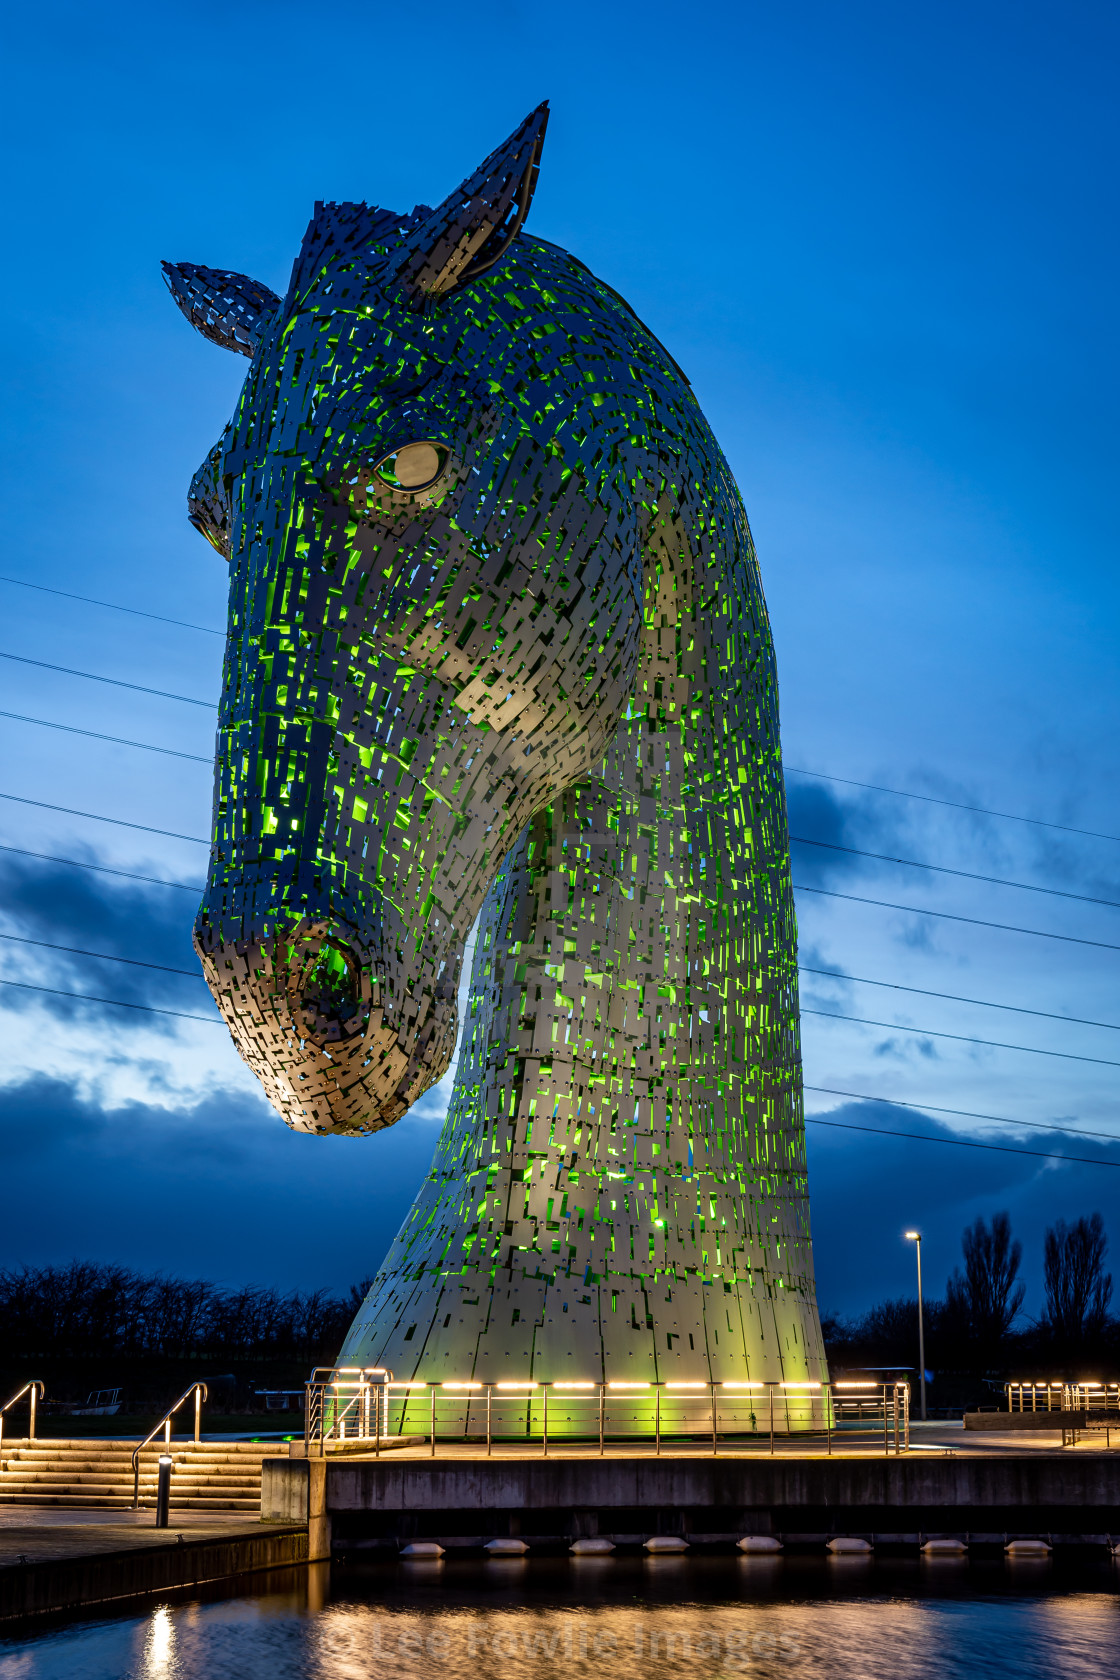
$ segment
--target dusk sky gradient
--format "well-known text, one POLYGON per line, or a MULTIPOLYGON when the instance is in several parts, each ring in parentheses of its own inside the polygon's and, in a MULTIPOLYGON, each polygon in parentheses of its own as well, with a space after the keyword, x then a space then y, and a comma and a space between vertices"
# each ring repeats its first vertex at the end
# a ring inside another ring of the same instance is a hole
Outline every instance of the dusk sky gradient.
MULTIPOLYGON (((739 481, 758 548, 778 656, 786 766, 1118 837, 1116 10, 1102 5, 713 5, 362 4, 78 7, 47 3, 8 18, 4 113, 10 253, 1 273, 3 575, 215 629, 185 630, 0 581, 0 651, 216 702, 225 616, 226 569, 185 520, 187 482, 228 419, 248 364, 191 333, 162 284, 161 257, 244 271, 282 293, 315 199, 436 203, 545 96, 553 111, 529 229, 570 249, 627 299, 685 369, 739 481)), ((856 850, 793 845, 803 965, 802 1002, 808 1114, 849 1125, 1087 1158, 1096 1166, 809 1125, 811 1203, 821 1308, 850 1313, 913 1287, 908 1226, 923 1227, 929 1290, 941 1292, 967 1220, 1005 1208, 1026 1246, 1027 1313, 1039 1313, 1042 1233, 1052 1219, 1100 1210, 1120 1260, 1120 842, 788 774, 792 833, 856 850), (1042 893, 867 859, 874 852, 1052 890, 1042 893), (859 983, 852 976, 1044 1012, 1036 1016, 859 983), (954 1118, 924 1104, 1014 1121, 954 1118)), ((343 1289, 376 1269, 428 1166, 446 1100, 446 1081, 392 1130, 367 1140, 295 1136, 269 1108, 218 1022, 189 943, 197 895, 0 851, 0 934, 0 977, 208 1017, 199 1023, 0 986, 1 1265, 92 1257, 220 1280, 343 1289), (51 944, 96 950, 161 968, 69 955, 51 944)), ((0 658, 0 710, 171 748, 187 757, 136 750, 0 717, 0 792, 204 838, 209 828, 213 712, 0 658)), ((190 884, 202 880, 206 846, 0 801, 0 844, 190 884)))

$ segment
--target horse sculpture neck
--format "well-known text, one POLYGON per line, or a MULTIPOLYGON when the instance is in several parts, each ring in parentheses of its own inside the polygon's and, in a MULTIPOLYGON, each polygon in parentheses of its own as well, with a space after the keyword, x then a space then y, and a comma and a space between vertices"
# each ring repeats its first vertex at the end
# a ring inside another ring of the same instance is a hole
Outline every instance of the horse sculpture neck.
POLYGON ((657 395, 662 437, 640 466, 643 628, 634 688, 616 734, 596 771, 537 813, 494 884, 480 920, 457 1082, 431 1171, 348 1337, 342 1364, 382 1364, 421 1380, 810 1379, 825 1377, 808 1234, 794 924, 772 645, 749 528, 727 467, 693 399, 662 353, 640 380, 657 395))

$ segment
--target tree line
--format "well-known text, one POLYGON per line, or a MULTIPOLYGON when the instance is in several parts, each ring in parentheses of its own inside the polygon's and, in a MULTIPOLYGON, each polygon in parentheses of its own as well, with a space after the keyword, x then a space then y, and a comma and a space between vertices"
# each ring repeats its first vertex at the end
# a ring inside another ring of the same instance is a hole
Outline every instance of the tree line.
POLYGON ((365 1279, 342 1297, 325 1290, 283 1292, 268 1287, 225 1289, 211 1282, 138 1272, 118 1265, 75 1260, 64 1266, 18 1267, 0 1271, 0 1345, 6 1357, 212 1357, 332 1363, 372 1280, 365 1279))
MULTIPOLYGON (((962 1234, 962 1266, 955 1267, 942 1297, 923 1302, 927 1365, 943 1370, 976 1373, 1001 1369, 1013 1360, 1033 1362, 1032 1376, 1079 1376, 1085 1359, 1120 1361, 1120 1322, 1112 1314, 1113 1278, 1105 1268, 1109 1244, 1099 1212, 1070 1223, 1060 1219, 1045 1232, 1043 1260, 1044 1306, 1037 1320, 1023 1315, 1025 1287, 1020 1278, 1023 1245, 1012 1235, 1009 1215, 1001 1211, 988 1221, 979 1216, 962 1234)), ((884 1301, 856 1320, 826 1317, 821 1321, 830 1360, 843 1365, 915 1365, 917 1345, 917 1296, 884 1301)))

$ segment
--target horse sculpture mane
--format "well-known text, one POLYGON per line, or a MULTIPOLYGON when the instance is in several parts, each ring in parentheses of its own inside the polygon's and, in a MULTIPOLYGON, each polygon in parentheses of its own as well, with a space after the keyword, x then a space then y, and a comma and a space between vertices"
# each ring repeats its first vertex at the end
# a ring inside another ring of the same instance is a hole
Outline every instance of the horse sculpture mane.
POLYGON ((240 1051, 289 1125, 310 1133, 367 1133, 394 1123, 447 1066, 455 1043, 458 976, 469 929, 479 927, 456 1086, 430 1173, 350 1332, 341 1360, 421 1379, 812 1379, 825 1377, 808 1234, 794 922, 772 642, 751 535, 733 478, 682 372, 621 298, 564 250, 523 232, 546 124, 543 106, 441 206, 402 216, 360 205, 318 205, 283 301, 242 275, 167 264, 175 300, 205 335, 253 358, 236 416, 191 487, 191 518, 231 561, 229 637, 219 729, 212 864, 195 936, 208 981, 240 1051))

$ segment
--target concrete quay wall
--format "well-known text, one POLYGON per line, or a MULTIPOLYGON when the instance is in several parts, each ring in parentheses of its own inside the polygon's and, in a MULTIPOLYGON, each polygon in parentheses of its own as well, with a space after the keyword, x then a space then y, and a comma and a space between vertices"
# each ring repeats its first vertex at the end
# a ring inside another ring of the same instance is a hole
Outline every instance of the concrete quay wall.
MULTIPOLYGON (((62 1555, 35 1557, 0 1557, 0 1624, 131 1599, 171 1590, 231 1581, 240 1576, 304 1564, 309 1560, 307 1528, 250 1531, 200 1538, 163 1538, 163 1531, 125 1532, 116 1548, 92 1525, 68 1530, 58 1542, 62 1555)), ((53 1536, 49 1529, 25 1534, 24 1545, 53 1536)))
POLYGON ((749 1533, 771 1533, 791 1539, 825 1539, 834 1534, 860 1534, 911 1542, 924 1533, 1000 1537, 1041 1533, 1099 1538, 1120 1533, 1120 1459, 1107 1454, 1053 1455, 1035 1452, 986 1458, 921 1455, 875 1458, 753 1459, 639 1458, 403 1460, 265 1460, 262 1479, 262 1515, 266 1521, 309 1521, 315 1536, 310 1556, 327 1555, 331 1542, 393 1545, 422 1537, 453 1545, 476 1545, 507 1534, 554 1544, 597 1533, 624 1544, 667 1533, 680 1533, 698 1543, 727 1541, 749 1533))

